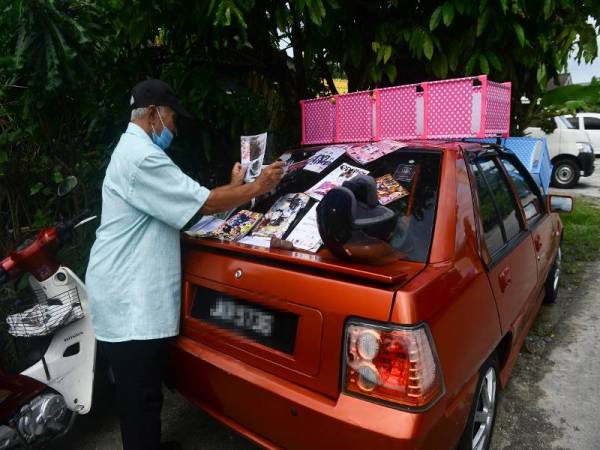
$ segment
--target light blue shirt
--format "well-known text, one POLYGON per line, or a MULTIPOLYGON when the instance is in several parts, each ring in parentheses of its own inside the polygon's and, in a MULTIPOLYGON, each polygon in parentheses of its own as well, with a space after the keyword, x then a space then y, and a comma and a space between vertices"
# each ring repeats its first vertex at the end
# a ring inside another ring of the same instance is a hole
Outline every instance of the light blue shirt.
POLYGON ((209 190, 203 187, 182 172, 139 126, 130 123, 113 152, 102 186, 102 210, 101 221, 91 253, 86 275, 92 313, 92 320, 98 340, 113 342, 154 339, 175 336, 179 331, 181 276, 180 241, 179 230, 199 211, 209 194, 209 190))

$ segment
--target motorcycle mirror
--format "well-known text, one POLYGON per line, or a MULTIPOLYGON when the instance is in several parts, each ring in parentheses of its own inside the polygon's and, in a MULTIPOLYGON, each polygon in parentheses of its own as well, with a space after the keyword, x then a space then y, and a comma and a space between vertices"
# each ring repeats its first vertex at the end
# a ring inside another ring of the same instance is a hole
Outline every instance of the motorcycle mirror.
POLYGON ((57 195, 60 197, 66 196, 68 194, 78 185, 78 181, 77 177, 71 175, 66 177, 58 186, 57 191, 57 195))

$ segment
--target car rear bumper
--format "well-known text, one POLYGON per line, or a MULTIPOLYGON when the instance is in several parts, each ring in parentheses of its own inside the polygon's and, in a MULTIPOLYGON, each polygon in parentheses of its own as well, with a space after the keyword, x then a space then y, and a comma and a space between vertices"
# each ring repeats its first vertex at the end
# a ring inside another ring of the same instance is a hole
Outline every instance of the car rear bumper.
POLYGON ((266 448, 304 449, 309 448, 376 448, 413 449, 424 448, 449 449, 455 447, 465 424, 468 401, 452 401, 453 407, 447 407, 444 397, 426 412, 414 413, 388 407, 343 394, 336 400, 284 380, 215 351, 204 345, 185 337, 180 337, 173 349, 173 380, 177 389, 185 396, 207 412, 256 443, 266 448))
POLYGON ((594 165, 595 160, 594 153, 581 153, 577 156, 584 176, 589 176, 593 174, 595 168, 594 165))

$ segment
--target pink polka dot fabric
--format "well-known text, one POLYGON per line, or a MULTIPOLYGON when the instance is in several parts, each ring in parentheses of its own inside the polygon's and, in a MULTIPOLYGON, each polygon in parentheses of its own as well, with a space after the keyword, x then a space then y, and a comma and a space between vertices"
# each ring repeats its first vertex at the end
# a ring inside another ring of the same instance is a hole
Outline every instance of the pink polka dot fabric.
POLYGON ((336 142, 351 142, 370 141, 373 137, 373 101, 370 90, 363 92, 356 92, 337 96, 336 101, 337 114, 336 117, 337 123, 336 142))
POLYGON ((511 84, 490 82, 486 75, 475 77, 428 82, 424 82, 419 85, 407 85, 373 90, 374 101, 370 91, 366 91, 301 101, 302 117, 302 145, 348 142, 361 142, 388 139, 424 139, 482 137, 508 136, 510 125, 511 84), (422 92, 418 92, 418 86, 422 86, 422 92))
POLYGON ((301 101, 302 117, 302 145, 323 144, 331 143, 335 141, 335 133, 336 129, 335 124, 336 109, 334 96, 301 101))
POLYGON ((385 139, 413 139, 417 138, 417 113, 416 109, 417 89, 417 85, 406 85, 389 88, 377 89, 374 92, 376 102, 376 140, 385 139))
POLYGON ((471 78, 423 83, 425 91, 425 138, 446 138, 467 137, 474 136, 471 129, 472 117, 472 105, 473 83, 471 78))
POLYGON ((510 111, 511 83, 497 83, 489 81, 487 83, 486 103, 485 126, 485 136, 494 136, 499 134, 503 136, 508 136, 510 127, 510 111))

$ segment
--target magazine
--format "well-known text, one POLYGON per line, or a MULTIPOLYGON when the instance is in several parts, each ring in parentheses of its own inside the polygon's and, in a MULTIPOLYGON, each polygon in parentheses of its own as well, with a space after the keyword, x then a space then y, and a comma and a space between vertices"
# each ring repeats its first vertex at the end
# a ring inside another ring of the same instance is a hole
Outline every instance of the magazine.
POLYGON ((316 210, 318 204, 314 204, 287 237, 286 240, 292 242, 295 248, 307 251, 314 253, 318 251, 322 244, 322 241, 318 230, 316 210))
POLYGON ((196 237, 204 237, 209 236, 226 221, 216 216, 211 215, 207 215, 202 217, 198 222, 188 229, 185 233, 191 236, 196 237))
POLYGON ((402 186, 393 178, 391 174, 387 174, 376 179, 377 187, 377 194, 379 201, 382 205, 386 205, 409 194, 408 190, 402 186))
POLYGON ((359 168, 345 163, 343 163, 336 168, 324 178, 318 182, 305 193, 319 202, 329 190, 342 185, 346 181, 351 179, 360 174, 369 174, 368 170, 359 168))
POLYGON ((385 140, 376 142, 354 145, 348 148, 347 153, 353 160, 363 165, 369 163, 397 150, 397 149, 408 146, 408 144, 390 140, 385 140))
POLYGON ((254 181, 260 174, 262 170, 265 154, 267 141, 267 132, 261 134, 252 136, 241 136, 241 164, 246 170, 244 181, 247 183, 254 181))
POLYGON ((313 171, 311 172, 320 173, 331 164, 346 152, 346 150, 349 146, 342 145, 338 146, 332 146, 326 147, 320 150, 314 154, 309 158, 304 170, 313 171))
POLYGON ((235 241, 242 238, 251 231, 258 221, 262 218, 262 214, 246 210, 240 210, 228 219, 219 227, 215 231, 211 233, 211 236, 230 241, 235 241))
POLYGON ((279 198, 272 206, 254 230, 252 235, 258 237, 269 237, 274 236, 281 239, 284 234, 294 220, 300 210, 306 206, 309 200, 308 194, 300 193, 288 193, 279 198))

